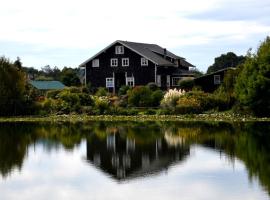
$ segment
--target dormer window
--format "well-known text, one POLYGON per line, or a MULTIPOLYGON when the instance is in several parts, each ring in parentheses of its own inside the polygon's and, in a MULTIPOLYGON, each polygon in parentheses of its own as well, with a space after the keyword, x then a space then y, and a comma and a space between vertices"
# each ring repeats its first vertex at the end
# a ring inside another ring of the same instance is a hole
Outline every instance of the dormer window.
POLYGON ((141 58, 141 66, 148 66, 148 60, 145 58, 141 58))
POLYGON ((115 54, 124 54, 124 46, 116 46, 115 49, 115 54))
POLYGON ((92 62, 92 67, 99 67, 99 59, 94 59, 92 62))

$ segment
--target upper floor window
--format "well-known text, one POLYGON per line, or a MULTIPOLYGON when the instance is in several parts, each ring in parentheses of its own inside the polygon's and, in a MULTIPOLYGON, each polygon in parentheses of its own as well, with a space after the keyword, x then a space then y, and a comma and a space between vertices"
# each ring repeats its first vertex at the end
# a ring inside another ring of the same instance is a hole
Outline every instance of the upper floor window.
POLYGON ((148 60, 145 58, 141 58, 141 66, 148 66, 148 60))
POLYGON ((129 58, 122 58, 122 66, 129 66, 129 58))
POLYGON ((110 62, 111 63, 111 67, 117 67, 118 65, 118 59, 116 58, 112 58, 110 62))
POLYGON ((124 46, 115 46, 115 53, 118 54, 124 54, 124 46))
POLYGON ((220 76, 221 75, 214 75, 214 84, 217 85, 221 83, 220 76))
POLYGON ((99 67, 99 59, 94 59, 92 62, 92 67, 99 67))

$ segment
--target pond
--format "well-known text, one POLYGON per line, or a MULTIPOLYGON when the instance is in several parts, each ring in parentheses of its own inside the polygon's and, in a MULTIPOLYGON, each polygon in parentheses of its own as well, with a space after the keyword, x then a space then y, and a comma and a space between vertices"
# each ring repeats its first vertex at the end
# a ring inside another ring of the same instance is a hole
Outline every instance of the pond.
POLYGON ((29 200, 36 199, 42 200, 71 199, 110 199, 120 200, 151 199, 156 200, 163 199, 214 200, 269 199, 270 195, 270 124, 266 122, 240 123, 175 122, 91 122, 74 124, 66 123, 0 123, 0 200, 25 199, 29 200))

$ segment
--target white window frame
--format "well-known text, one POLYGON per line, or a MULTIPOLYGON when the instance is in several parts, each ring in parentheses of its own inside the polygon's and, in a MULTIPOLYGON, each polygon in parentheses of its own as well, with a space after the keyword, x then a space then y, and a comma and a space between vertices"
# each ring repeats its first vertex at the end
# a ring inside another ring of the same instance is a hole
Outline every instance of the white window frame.
POLYGON ((134 87, 135 85, 135 81, 134 77, 126 77, 126 85, 129 86, 134 87))
POLYGON ((141 59, 141 66, 148 66, 148 59, 147 59, 143 57, 141 59))
POLYGON ((122 66, 125 67, 129 66, 129 58, 122 58, 122 66))
POLYGON ((92 62, 92 67, 99 67, 99 59, 93 59, 92 62))
POLYGON ((118 65, 118 59, 116 58, 111 58, 110 62, 110 66, 113 67, 117 67, 118 65))
POLYGON ((158 87, 161 87, 161 75, 157 75, 156 78, 156 83, 158 87))
POLYGON ((115 54, 124 54, 124 46, 115 46, 115 54))
POLYGON ((214 85, 218 85, 221 84, 221 76, 219 75, 214 75, 214 85))
POLYGON ((107 77, 106 80, 106 88, 114 88, 114 77, 107 77))
POLYGON ((172 86, 179 86, 179 81, 183 78, 181 77, 172 77, 172 86))

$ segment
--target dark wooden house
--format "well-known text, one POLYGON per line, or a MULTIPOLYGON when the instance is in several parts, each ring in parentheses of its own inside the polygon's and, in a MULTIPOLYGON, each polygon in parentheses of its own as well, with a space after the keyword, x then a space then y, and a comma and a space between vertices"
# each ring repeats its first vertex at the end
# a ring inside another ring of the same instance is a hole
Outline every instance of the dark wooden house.
POLYGON ((223 81, 224 78, 226 74, 229 70, 235 70, 235 68, 229 67, 231 68, 227 68, 208 74, 202 76, 194 79, 194 81, 195 85, 200 87, 204 92, 210 92, 210 93, 216 90, 220 85, 223 81))
POLYGON ((117 40, 81 64, 80 67, 85 69, 84 80, 86 84, 90 82, 92 87, 105 87, 114 92, 124 85, 134 86, 137 85, 145 85, 151 82, 156 83, 160 88, 164 89, 178 86, 179 81, 182 79, 193 77, 193 75, 189 70, 189 68, 194 66, 185 60, 185 58, 180 57, 161 47, 155 44, 137 43, 117 40))

